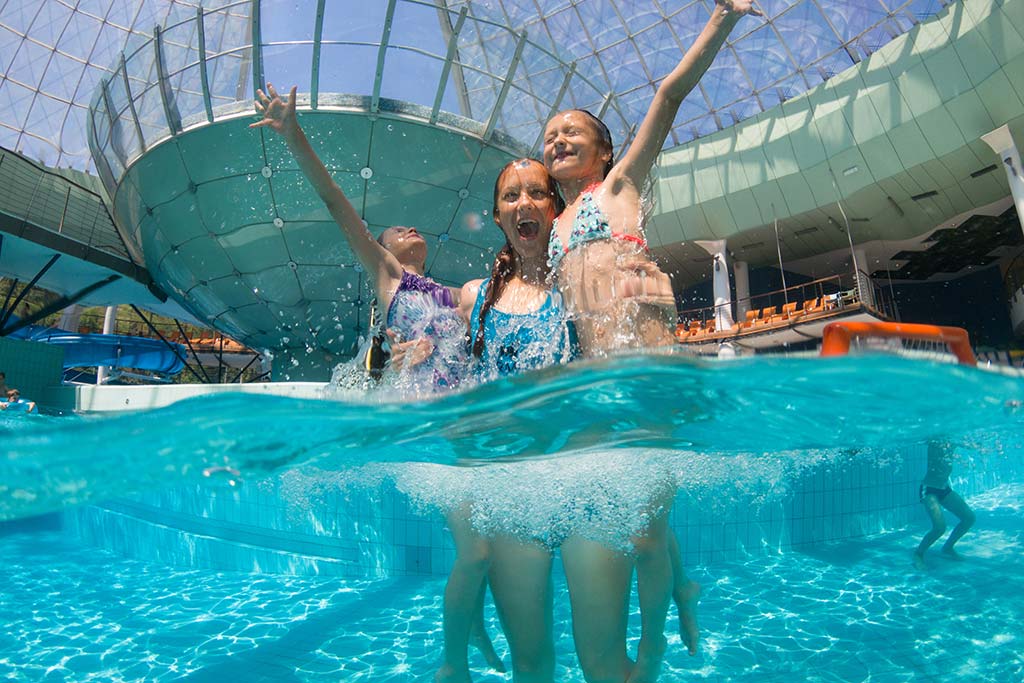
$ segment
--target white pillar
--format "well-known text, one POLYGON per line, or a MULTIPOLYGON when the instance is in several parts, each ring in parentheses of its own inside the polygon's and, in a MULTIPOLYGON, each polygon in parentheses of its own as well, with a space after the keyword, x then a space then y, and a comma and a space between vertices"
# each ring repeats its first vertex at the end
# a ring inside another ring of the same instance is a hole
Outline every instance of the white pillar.
POLYGON ((981 139, 998 155, 1006 173, 1011 191, 1022 226, 1024 226, 1024 169, 1022 165, 1020 152, 1016 145, 1008 125, 1005 125, 985 135, 981 139))
MULTIPOLYGON (((107 306, 105 313, 103 328, 103 334, 113 334, 116 326, 116 320, 117 306, 107 306)), ((110 370, 109 366, 99 366, 97 369, 97 384, 104 384, 108 376, 110 370)))
POLYGON ((696 244, 713 256, 713 288, 715 303, 716 330, 727 331, 733 326, 732 305, 729 274, 725 240, 710 240, 706 241, 696 241, 696 244))
POLYGON ((745 320, 746 314, 751 308, 749 280, 749 270, 747 262, 739 261, 734 261, 732 265, 733 269, 733 275, 736 292, 736 318, 741 321, 745 320))

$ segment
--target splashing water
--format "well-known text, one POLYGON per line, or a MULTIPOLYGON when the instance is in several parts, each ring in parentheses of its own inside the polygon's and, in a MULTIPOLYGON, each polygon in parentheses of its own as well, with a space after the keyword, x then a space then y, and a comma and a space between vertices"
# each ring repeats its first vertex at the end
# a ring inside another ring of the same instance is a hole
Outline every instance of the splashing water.
POLYGON ((247 478, 304 466, 339 472, 377 462, 461 465, 503 461, 530 461, 543 477, 546 459, 569 466, 573 458, 585 456, 606 462, 613 473, 618 452, 646 452, 668 470, 667 481, 683 481, 717 462, 735 474, 737 458, 750 454, 797 462, 811 451, 834 452, 887 448, 941 437, 996 453, 1020 446, 1024 383, 1021 379, 963 367, 882 356, 828 360, 803 358, 758 359, 719 363, 668 354, 624 356, 549 368, 449 394, 408 402, 388 391, 332 390, 330 400, 312 401, 250 395, 223 395, 194 398, 159 410, 105 417, 0 417, 0 436, 6 448, 0 463, 0 518, 20 517, 172 483, 199 480, 207 467, 231 467, 247 478))

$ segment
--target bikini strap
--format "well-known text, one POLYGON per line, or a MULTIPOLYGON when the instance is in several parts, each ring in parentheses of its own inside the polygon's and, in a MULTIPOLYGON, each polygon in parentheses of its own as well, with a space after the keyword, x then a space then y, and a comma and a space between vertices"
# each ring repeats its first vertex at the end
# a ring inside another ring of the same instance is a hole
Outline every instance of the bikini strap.
POLYGON ((639 236, 624 233, 612 232, 611 235, 614 239, 625 241, 632 242, 642 247, 645 251, 649 251, 647 240, 639 236))

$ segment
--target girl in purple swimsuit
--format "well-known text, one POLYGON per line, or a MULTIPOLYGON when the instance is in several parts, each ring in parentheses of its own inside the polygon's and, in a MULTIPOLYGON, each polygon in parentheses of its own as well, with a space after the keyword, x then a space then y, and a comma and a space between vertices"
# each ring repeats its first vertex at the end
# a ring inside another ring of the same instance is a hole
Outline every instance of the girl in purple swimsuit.
POLYGON ((434 349, 428 361, 401 371, 403 383, 408 381, 417 391, 434 391, 456 385, 462 379, 466 365, 463 350, 464 324, 456 312, 461 290, 443 286, 424 276, 427 248, 425 241, 413 227, 390 226, 375 240, 359 215, 316 154, 298 123, 296 115, 296 87, 292 88, 287 100, 282 100, 269 82, 266 93, 259 89, 255 108, 264 118, 249 127, 266 127, 281 135, 304 173, 328 209, 363 268, 372 277, 378 298, 387 308, 386 324, 395 339, 422 339, 434 349))
MULTIPOLYGON (((583 356, 593 356, 624 348, 669 345, 674 341, 663 309, 675 311, 670 281, 647 256, 642 227, 642 197, 652 167, 663 146, 682 101, 703 76, 733 28, 745 15, 761 15, 750 0, 716 0, 710 21, 673 71, 662 82, 628 151, 616 164, 609 129, 590 113, 579 110, 562 111, 549 121, 544 132, 544 164, 557 182, 568 205, 551 232, 549 255, 555 280, 576 327, 583 356)), ((670 595, 674 596, 680 611, 681 635, 691 654, 696 652, 698 635, 695 612, 699 587, 682 573, 673 534, 666 523, 673 495, 651 501, 652 522, 634 542, 642 626, 637 662, 631 666, 625 650, 626 600, 634 558, 580 539, 570 539, 561 547, 573 610, 573 628, 581 663, 588 680, 655 681, 665 645, 663 630, 670 595), (597 601, 587 587, 598 583, 606 587, 597 601)))

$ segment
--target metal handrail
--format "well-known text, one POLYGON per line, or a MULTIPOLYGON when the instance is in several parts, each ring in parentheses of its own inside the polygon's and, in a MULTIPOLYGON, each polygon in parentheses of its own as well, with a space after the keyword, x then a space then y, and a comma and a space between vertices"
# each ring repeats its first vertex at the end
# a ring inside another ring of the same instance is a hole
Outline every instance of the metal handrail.
MULTIPOLYGON (((735 306, 737 311, 743 308, 740 304, 747 303, 746 310, 757 311, 773 307, 781 311, 784 302, 800 302, 828 297, 834 298, 838 306, 861 304, 890 319, 898 319, 898 312, 895 302, 885 295, 884 290, 872 281, 863 271, 859 271, 860 278, 853 278, 853 274, 830 276, 760 294, 753 295, 722 305, 735 306), (856 282, 865 277, 871 286, 872 296, 870 300, 864 295, 856 282), (854 280, 848 287, 844 279, 854 280), (762 305, 754 306, 759 301, 762 305), (791 295, 799 292, 799 296, 791 295)), ((704 328, 710 320, 715 320, 720 305, 712 305, 682 310, 678 314, 678 322, 684 324, 698 320, 704 328)), ((741 316, 737 315, 736 320, 741 323, 741 316)))
POLYGON ((0 146, 0 183, 6 191, 0 194, 0 211, 71 240, 126 261, 133 262, 132 254, 121 235, 102 195, 61 174, 39 165, 16 152, 0 146))

